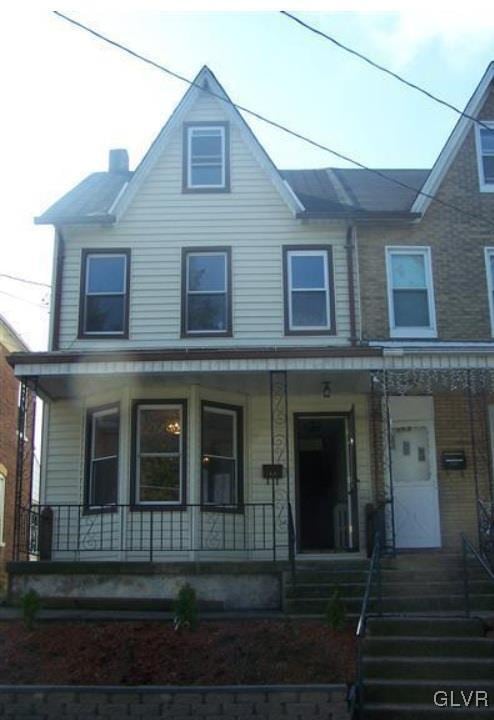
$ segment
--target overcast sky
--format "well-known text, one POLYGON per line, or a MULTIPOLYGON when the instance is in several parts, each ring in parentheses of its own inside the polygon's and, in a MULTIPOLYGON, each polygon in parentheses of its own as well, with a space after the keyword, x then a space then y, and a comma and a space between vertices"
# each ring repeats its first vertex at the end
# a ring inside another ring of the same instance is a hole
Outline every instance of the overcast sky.
MULTIPOLYGON (((52 228, 34 227, 31 219, 92 171, 106 169, 108 148, 127 147, 134 167, 184 92, 184 85, 81 32, 47 11, 14 12, 0 25, 0 57, 3 69, 1 131, 3 233, 0 245, 0 272, 48 283, 51 279, 52 228)), ((232 99, 373 167, 430 167, 456 121, 455 114, 406 88, 303 29, 278 13, 226 13, 100 12, 88 9, 66 13, 191 78, 208 63, 232 99)), ((304 19, 463 108, 489 62, 494 58, 494 12, 475 12, 471 2, 460 11, 430 3, 432 11, 419 8, 398 13, 299 13, 304 19)), ((0 310, 33 349, 45 349, 48 323, 47 290, 0 277, 0 310)), ((342 166, 334 157, 247 118, 276 164, 281 168, 342 166)))

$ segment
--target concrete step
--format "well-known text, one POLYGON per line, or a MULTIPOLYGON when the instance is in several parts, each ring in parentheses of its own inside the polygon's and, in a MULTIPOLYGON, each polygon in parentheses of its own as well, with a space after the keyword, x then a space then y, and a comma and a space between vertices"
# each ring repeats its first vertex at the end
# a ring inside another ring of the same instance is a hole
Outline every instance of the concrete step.
POLYGON ((365 708, 365 716, 366 720, 437 720, 440 718, 443 720, 477 720, 493 720, 494 716, 494 711, 490 708, 454 708, 432 707, 429 705, 421 705, 417 704, 406 707, 385 703, 368 703, 365 708))
POLYGON ((447 618, 443 617, 425 618, 404 617, 392 618, 369 618, 367 625, 368 635, 381 637, 386 636, 455 637, 484 637, 484 624, 479 618, 447 618))
POLYGON ((394 656, 383 656, 374 658, 364 657, 363 662, 364 676, 367 680, 371 678, 380 679, 421 679, 426 680, 437 679, 439 688, 441 680, 455 680, 459 681, 470 680, 478 681, 482 680, 491 681, 494 676, 494 659, 454 658, 436 658, 417 656, 398 657, 394 656))
MULTIPOLYGON (((327 570, 323 571, 305 570, 296 572, 296 584, 306 583, 341 584, 348 582, 361 582, 365 584, 367 580, 368 570, 327 570)), ((285 581, 291 584, 291 573, 285 571, 285 581)))
MULTIPOLYGON (((425 614, 429 612, 456 612, 460 614, 464 611, 465 605, 464 595, 415 596, 401 596, 397 597, 383 596, 381 610, 385 613, 396 613, 421 612, 425 614)), ((297 597, 287 598, 285 606, 288 612, 323 613, 326 609, 331 593, 326 597, 297 597)), ((494 611, 494 595, 479 595, 470 595, 470 607, 472 612, 479 611, 494 611)), ((361 608, 361 597, 341 595, 341 599, 349 612, 359 612, 361 608)), ((377 600, 372 598, 369 605, 370 612, 378 612, 377 600)))
POLYGON ((478 658, 482 657, 494 659, 494 639, 479 637, 445 637, 385 636, 381 637, 372 635, 366 638, 364 642, 364 655, 373 657, 382 656, 404 656, 451 657, 465 657, 478 658))
POLYGON ((364 688, 365 703, 374 702, 410 705, 414 703, 423 704, 429 707, 434 706, 434 694, 439 690, 446 692, 449 699, 453 698, 455 702, 463 699, 459 691, 463 691, 467 699, 471 691, 487 692, 488 696, 489 707, 494 708, 494 679, 489 682, 478 680, 463 681, 453 680, 442 680, 439 687, 437 680, 414 680, 370 679, 365 681, 364 688))
MULTIPOLYGON (((420 597, 429 596, 458 596, 463 595, 464 586, 462 581, 431 582, 422 584, 406 582, 392 582, 385 580, 382 584, 382 595, 391 597, 416 596, 420 597)), ((291 598, 298 597, 329 598, 338 588, 341 595, 347 597, 363 597, 366 586, 365 582, 309 582, 297 580, 296 584, 287 583, 285 587, 286 597, 291 598)), ((494 585, 487 582, 472 581, 469 587, 470 595, 494 595, 494 585)), ((377 589, 375 584, 372 589, 372 595, 377 596, 377 589)))

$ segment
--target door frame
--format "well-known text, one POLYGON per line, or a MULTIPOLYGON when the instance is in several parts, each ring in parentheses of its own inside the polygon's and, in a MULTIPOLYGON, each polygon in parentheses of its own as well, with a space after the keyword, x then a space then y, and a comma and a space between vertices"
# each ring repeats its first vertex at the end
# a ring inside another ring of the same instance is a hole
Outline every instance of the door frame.
MULTIPOLYGON (((441 511, 439 499, 439 481, 437 468, 435 428, 435 421, 433 417, 427 419, 405 419, 393 420, 392 425, 392 433, 398 427, 402 426, 415 427, 426 427, 429 441, 430 467, 431 482, 435 491, 437 514, 437 521, 434 529, 438 540, 438 545, 423 546, 423 549, 432 548, 442 548, 441 511)), ((417 549, 421 549, 422 546, 399 547, 397 532, 395 528, 395 546, 397 551, 404 551, 417 549)), ((393 505, 396 501, 397 489, 400 485, 396 481, 396 476, 393 480, 393 505)), ((393 511, 396 517, 396 507, 394 506, 393 511)))
MULTIPOLYGON (((298 411, 293 413, 294 457, 295 480, 294 487, 296 553, 300 554, 304 554, 311 551, 305 551, 301 549, 300 492, 299 449, 298 434, 297 429, 299 420, 317 418, 342 419, 344 423, 345 434, 346 458, 347 492, 347 501, 349 509, 349 524, 351 511, 350 504, 350 477, 351 465, 349 435, 349 424, 352 413, 352 409, 345 411, 318 411, 314 412, 308 411, 298 411)), ((358 484, 356 461, 355 462, 355 480, 358 484)), ((350 548, 344 552, 350 552, 353 550, 358 550, 358 545, 357 548, 350 548)), ((353 446, 356 458, 356 441, 353 446)))

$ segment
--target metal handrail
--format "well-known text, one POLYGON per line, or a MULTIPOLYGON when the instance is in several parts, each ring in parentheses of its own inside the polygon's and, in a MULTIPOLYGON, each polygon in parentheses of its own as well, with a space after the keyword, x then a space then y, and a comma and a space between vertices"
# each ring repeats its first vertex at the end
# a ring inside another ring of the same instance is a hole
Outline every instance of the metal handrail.
POLYGON ((291 571, 291 577, 293 586, 296 586, 296 565, 295 561, 296 547, 296 539, 295 528, 292 510, 291 502, 288 502, 287 511, 288 509, 288 555, 291 571))
POLYGON ((479 547, 482 555, 487 561, 494 571, 494 504, 478 499, 479 543, 479 547))
POLYGON ((487 561, 474 547, 465 535, 465 534, 461 532, 463 569, 464 581, 465 614, 468 618, 471 612, 470 605, 470 583, 468 569, 468 553, 470 553, 483 569, 491 581, 494 582, 494 574, 487 561))
POLYGON ((379 531, 375 531, 374 542, 362 605, 356 631, 357 647, 357 676, 354 688, 352 708, 352 716, 356 713, 356 717, 363 718, 364 695, 363 674, 363 644, 367 628, 367 621, 370 615, 369 610, 369 605, 371 597, 374 578, 376 578, 377 584, 377 615, 382 616, 382 592, 381 569, 380 561, 381 555, 381 537, 379 531))

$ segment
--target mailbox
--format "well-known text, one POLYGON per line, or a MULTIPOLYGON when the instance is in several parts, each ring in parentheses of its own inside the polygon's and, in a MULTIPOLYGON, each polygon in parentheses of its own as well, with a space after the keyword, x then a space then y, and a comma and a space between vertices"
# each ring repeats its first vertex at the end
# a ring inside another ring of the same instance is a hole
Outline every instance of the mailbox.
POLYGON ((446 470, 464 470, 466 467, 466 458, 464 450, 456 450, 454 451, 444 451, 442 454, 442 468, 446 470))
POLYGON ((278 480, 282 478, 283 474, 283 464, 263 464, 262 469, 263 478, 267 480, 278 480))

